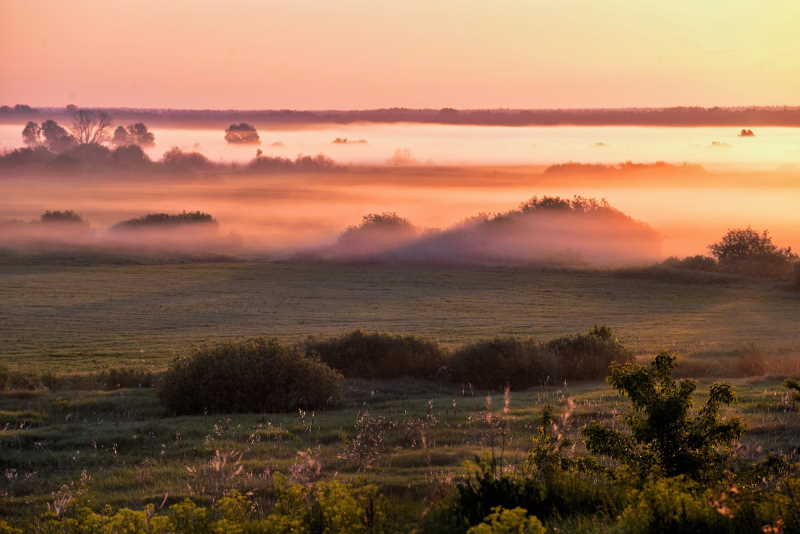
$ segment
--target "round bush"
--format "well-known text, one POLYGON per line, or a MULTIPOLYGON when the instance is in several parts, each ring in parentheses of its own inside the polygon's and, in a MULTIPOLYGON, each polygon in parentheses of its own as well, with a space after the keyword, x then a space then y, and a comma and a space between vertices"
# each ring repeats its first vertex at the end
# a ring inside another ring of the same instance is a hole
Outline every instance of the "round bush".
POLYGON ((302 354, 295 349, 283 346, 275 339, 256 338, 247 341, 226 343, 199 350, 189 357, 176 360, 165 374, 160 384, 159 397, 168 410, 180 414, 224 412, 288 412, 300 409, 321 409, 336 403, 340 396, 341 375, 320 361, 302 354))
POLYGON ((444 363, 444 351, 435 343, 412 336, 404 336, 382 333, 367 333, 357 330, 348 334, 324 340, 309 339, 305 345, 306 351, 340 372, 347 378, 388 379, 406 376, 410 377, 427 378, 433 377, 444 363))
POLYGON ((532 340, 522 340, 512 337, 498 337, 491 340, 480 341, 460 348, 450 358, 448 364, 449 377, 452 381, 464 384, 468 383, 479 389, 499 389, 507 385, 514 389, 522 389, 541 384, 546 377, 546 373, 539 359, 539 346, 532 340))

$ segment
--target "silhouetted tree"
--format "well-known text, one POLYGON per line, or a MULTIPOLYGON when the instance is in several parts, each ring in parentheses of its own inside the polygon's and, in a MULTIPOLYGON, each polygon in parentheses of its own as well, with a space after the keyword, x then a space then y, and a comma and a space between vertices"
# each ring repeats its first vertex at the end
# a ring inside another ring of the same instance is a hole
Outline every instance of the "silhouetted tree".
POLYGON ((107 130, 111 124, 111 118, 105 111, 89 110, 82 110, 78 109, 72 113, 73 122, 71 128, 73 135, 79 144, 99 144, 105 141, 107 137, 107 130))
POLYGON ((230 143, 255 144, 261 142, 256 128, 252 125, 243 122, 238 124, 231 124, 226 130, 225 140, 230 143))
POLYGON ((130 135, 127 130, 124 126, 118 126, 115 130, 112 139, 112 144, 116 146, 123 146, 127 145, 132 144, 130 135))
POLYGON ((781 276, 790 272, 793 264, 799 258, 790 248, 780 248, 775 245, 766 230, 759 233, 749 227, 745 229, 734 229, 725 234, 720 241, 708 247, 719 263, 720 269, 730 271, 755 275, 772 276, 781 276))
POLYGON ((29 121, 24 128, 22 132, 23 142, 27 145, 32 147, 40 145, 42 140, 41 137, 42 131, 40 126, 37 122, 29 121))
POLYGON ((44 138, 47 148, 54 152, 62 152, 76 145, 76 140, 62 127, 56 122, 52 120, 47 120, 42 123, 41 128, 41 132, 44 138))
POLYGON ((154 134, 148 130, 147 126, 140 122, 128 126, 128 132, 134 138, 134 143, 140 146, 149 146, 153 145, 155 141, 154 134))

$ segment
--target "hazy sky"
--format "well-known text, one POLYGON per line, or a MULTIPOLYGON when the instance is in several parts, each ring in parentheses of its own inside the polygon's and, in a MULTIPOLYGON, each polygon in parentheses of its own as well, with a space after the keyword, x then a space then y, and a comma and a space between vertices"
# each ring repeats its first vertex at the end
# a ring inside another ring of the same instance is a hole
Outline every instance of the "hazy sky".
POLYGON ((365 108, 399 106, 412 107, 521 107, 530 108, 627 106, 800 104, 800 1, 796 0, 141 0, 0 0, 0 102, 7 104, 200 108, 365 108))

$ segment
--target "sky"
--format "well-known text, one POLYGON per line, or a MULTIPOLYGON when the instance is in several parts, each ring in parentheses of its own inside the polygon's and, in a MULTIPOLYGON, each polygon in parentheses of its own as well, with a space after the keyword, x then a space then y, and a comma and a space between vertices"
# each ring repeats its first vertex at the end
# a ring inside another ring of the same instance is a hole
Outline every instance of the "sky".
POLYGON ((0 0, 0 104, 103 106, 238 109, 359 109, 383 107, 442 108, 574 108, 676 106, 800 105, 800 41, 797 37, 800 3, 796 0, 131 0, 0 0))

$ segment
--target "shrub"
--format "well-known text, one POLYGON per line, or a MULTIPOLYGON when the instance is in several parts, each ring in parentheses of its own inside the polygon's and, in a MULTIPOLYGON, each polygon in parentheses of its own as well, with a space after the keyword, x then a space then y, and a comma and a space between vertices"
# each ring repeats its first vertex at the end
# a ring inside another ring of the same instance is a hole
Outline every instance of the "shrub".
POLYGON ((716 259, 712 257, 701 255, 696 255, 694 256, 689 256, 682 259, 675 257, 671 257, 664 261, 663 264, 668 267, 708 272, 713 272, 718 269, 718 265, 716 259))
POLYGON ((232 124, 226 129, 225 140, 229 143, 252 144, 256 144, 260 143, 260 139, 255 127, 247 123, 243 122, 238 124, 232 124))
POLYGON ((86 224, 83 218, 77 213, 71 210, 60 211, 56 210, 52 211, 48 210, 41 215, 40 220, 42 223, 79 224, 86 224))
POLYGON ((590 452, 611 457, 633 468, 643 476, 660 472, 667 476, 686 475, 695 479, 712 479, 720 475, 728 460, 731 446, 743 434, 743 423, 737 418, 723 419, 720 415, 720 407, 733 403, 734 393, 729 384, 717 383, 711 385, 708 398, 702 409, 696 414, 691 413, 692 397, 697 384, 687 379, 675 381, 672 376, 676 358, 668 353, 661 353, 647 366, 634 363, 612 366, 609 384, 630 399, 634 409, 624 418, 631 433, 625 433, 598 423, 592 423, 585 428, 586 444, 590 452))
POLYGON ((247 341, 226 343, 199 350, 189 357, 176 360, 165 374, 160 384, 159 397, 168 410, 181 414, 212 412, 288 412, 300 409, 318 409, 332 406, 340 396, 340 374, 314 358, 305 356, 295 349, 283 346, 274 339, 255 338, 247 341))
POLYGON ((200 211, 188 212, 185 211, 178 214, 156 213, 150 214, 140 217, 123 221, 114 225, 111 229, 118 230, 126 230, 147 228, 172 227, 203 224, 208 225, 216 225, 216 221, 212 215, 200 211))
POLYGON ((589 333, 555 339, 545 344, 538 344, 531 339, 523 340, 511 337, 482 341, 468 345, 456 351, 448 360, 448 369, 451 380, 462 383, 469 383, 474 387, 484 389, 501 388, 508 384, 512 389, 523 389, 542 384, 567 380, 599 379, 606 376, 611 362, 624 363, 632 360, 632 355, 607 327, 594 327, 589 333))
POLYGON ((444 363, 444 351, 435 343, 412 336, 403 336, 384 333, 367 333, 358 330, 342 336, 323 340, 308 339, 304 346, 306 351, 349 378, 387 379, 405 376, 421 378, 429 378, 434 376, 444 363))
POLYGON ((552 361, 556 368, 550 370, 552 376, 558 380, 575 380, 598 379, 607 375, 610 365, 614 363, 625 363, 633 360, 633 355, 613 334, 612 330, 604 326, 600 327, 596 326, 586 334, 579 334, 574 336, 558 338, 547 343, 544 348, 553 356, 552 361))
POLYGON ((507 385, 514 389, 523 389, 544 383, 546 376, 546 371, 541 362, 539 345, 532 339, 523 340, 513 337, 499 337, 466 345, 458 350, 448 359, 447 366, 449 376, 452 381, 473 386, 480 389, 499 389, 507 385))
POLYGON ((717 259, 721 270, 757 276, 772 277, 780 277, 789 275, 798 256, 789 248, 780 248, 775 245, 766 230, 760 234, 749 228, 730 230, 720 241, 709 246, 712 253, 717 259))
POLYGON ((501 507, 496 507, 484 520, 481 524, 468 529, 467 534, 545 534, 546 530, 540 521, 534 516, 528 516, 527 511, 521 508, 517 508, 509 510, 501 507))
MULTIPOLYGON (((259 517, 256 503, 236 492, 231 492, 208 507, 199 506, 187 499, 158 512, 152 504, 141 512, 125 508, 113 511, 109 506, 99 513, 85 507, 66 517, 43 516, 30 525, 28 532, 35 534, 80 533, 117 534, 215 534, 219 533, 282 534, 308 534, 317 533, 340 534, 386 534, 399 531, 390 520, 385 500, 379 497, 374 486, 353 486, 337 481, 318 482, 308 486, 287 483, 280 478, 276 484, 276 498, 265 517, 259 517)), ((0 521, 0 533, 22 533, 0 521)))
POLYGON ((5 391, 10 384, 11 376, 9 369, 4 365, 0 364, 0 391, 5 391))
POLYGON ((196 152, 185 153, 175 146, 163 155, 162 162, 163 166, 168 170, 176 172, 189 172, 206 170, 211 169, 213 165, 203 154, 196 152))

